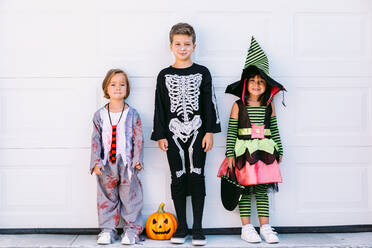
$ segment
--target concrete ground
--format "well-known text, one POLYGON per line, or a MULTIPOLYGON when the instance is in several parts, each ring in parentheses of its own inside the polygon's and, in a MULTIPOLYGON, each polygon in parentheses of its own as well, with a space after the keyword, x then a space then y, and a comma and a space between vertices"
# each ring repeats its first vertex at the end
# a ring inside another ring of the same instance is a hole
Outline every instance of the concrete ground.
MULTIPOLYGON (((241 240, 239 235, 207 235, 208 244, 204 247, 212 247, 216 248, 229 247, 233 248, 248 247, 270 247, 274 248, 281 247, 292 247, 290 248, 299 247, 356 247, 360 248, 368 247, 372 247, 372 232, 365 232, 361 233, 348 233, 296 234, 278 234, 281 242, 278 244, 265 244, 267 243, 251 244, 241 240)), ((87 247, 96 247, 96 235, 59 235, 37 234, 33 234, 31 235, 0 235, 0 248, 25 247, 29 248, 34 247, 78 247, 82 248, 87 247)), ((158 241, 146 239, 145 241, 140 244, 133 245, 132 247, 154 248, 179 247, 192 247, 190 238, 186 243, 182 245, 172 245, 167 241, 158 241)), ((114 244, 102 246, 106 248, 117 247, 123 247, 118 239, 114 244)))

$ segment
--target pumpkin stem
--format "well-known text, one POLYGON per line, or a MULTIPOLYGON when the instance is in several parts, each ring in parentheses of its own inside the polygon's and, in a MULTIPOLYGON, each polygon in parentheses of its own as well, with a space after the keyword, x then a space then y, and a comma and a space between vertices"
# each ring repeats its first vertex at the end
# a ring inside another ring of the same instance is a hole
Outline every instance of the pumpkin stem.
POLYGON ((164 209, 164 205, 166 204, 162 203, 161 203, 159 207, 157 212, 160 213, 165 213, 164 209))

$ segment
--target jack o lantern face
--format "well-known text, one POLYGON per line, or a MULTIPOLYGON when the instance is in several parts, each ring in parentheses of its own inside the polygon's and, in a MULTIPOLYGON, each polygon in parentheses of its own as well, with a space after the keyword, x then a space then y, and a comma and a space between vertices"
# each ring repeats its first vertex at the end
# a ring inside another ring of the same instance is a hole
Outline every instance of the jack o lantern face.
POLYGON ((164 218, 158 217, 158 220, 155 219, 155 217, 152 221, 152 230, 154 234, 160 235, 169 234, 171 230, 171 226, 167 224, 169 223, 169 222, 167 217, 164 218))

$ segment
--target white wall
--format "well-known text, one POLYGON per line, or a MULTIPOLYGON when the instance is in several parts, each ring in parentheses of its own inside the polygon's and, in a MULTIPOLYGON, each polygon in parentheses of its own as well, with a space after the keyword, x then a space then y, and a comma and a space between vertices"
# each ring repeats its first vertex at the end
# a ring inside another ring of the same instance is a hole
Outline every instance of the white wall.
POLYGON ((372 218, 372 42, 371 26, 372 2, 367 0, 261 1, 185 1, 181 3, 163 0, 155 1, 50 1, 2 0, 0 7, 0 228, 97 227, 95 178, 89 174, 91 120, 94 111, 104 103, 100 86, 107 69, 120 67, 128 72, 132 85, 129 103, 140 112, 145 130, 145 170, 142 177, 145 194, 145 216, 155 211, 160 202, 166 202, 166 209, 173 212, 170 196, 170 176, 165 155, 150 138, 152 124, 155 82, 158 71, 173 62, 168 47, 168 33, 171 26, 180 21, 192 23, 197 33, 197 49, 194 56, 195 61, 210 68, 215 85, 223 132, 215 136, 215 147, 208 155, 206 169, 207 194, 204 227, 234 227, 240 225, 238 211, 229 213, 222 208, 219 196, 219 180, 216 176, 219 165, 223 158, 228 117, 234 98, 224 94, 225 86, 239 78, 251 37, 253 34, 269 56, 271 75, 287 87, 286 109, 280 104, 281 96, 275 100, 285 155, 281 166, 284 180, 279 193, 271 197, 272 224, 278 226, 372 224, 372 218))

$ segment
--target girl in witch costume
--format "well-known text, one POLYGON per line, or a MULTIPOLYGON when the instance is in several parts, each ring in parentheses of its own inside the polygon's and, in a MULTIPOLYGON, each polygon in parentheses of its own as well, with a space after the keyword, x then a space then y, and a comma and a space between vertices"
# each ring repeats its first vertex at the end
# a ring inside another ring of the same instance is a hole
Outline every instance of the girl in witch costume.
POLYGON ((245 186, 239 202, 239 207, 242 226, 241 238, 246 241, 252 243, 261 242, 261 237, 268 243, 278 243, 279 239, 269 224, 269 211, 268 190, 278 191, 277 183, 283 182, 278 164, 281 162, 283 153, 275 112, 274 105, 272 101, 274 96, 281 91, 285 91, 284 87, 269 76, 269 70, 268 60, 265 54, 254 38, 252 37, 251 43, 243 72, 240 81, 233 83, 227 87, 226 92, 238 96, 240 99, 233 104, 229 121, 227 137, 226 154, 226 158, 219 169, 218 176, 226 175, 227 170, 235 170, 237 180, 240 185, 245 186), (250 222, 251 202, 252 194, 255 194, 258 215, 260 223, 260 237, 253 226, 250 222))
POLYGON ((93 120, 94 128, 93 127, 90 172, 97 174, 97 203, 99 226, 102 231, 98 237, 97 244, 110 244, 113 240, 117 239, 117 232, 115 228, 119 223, 120 215, 124 220, 124 231, 121 242, 123 244, 134 244, 139 240, 139 236, 143 230, 143 221, 141 213, 143 206, 143 198, 142 185, 137 175, 143 166, 143 134, 141 124, 141 120, 136 110, 123 101, 129 96, 130 88, 128 78, 125 72, 119 69, 113 69, 108 71, 102 85, 105 97, 111 100, 110 102, 95 112, 93 120))

